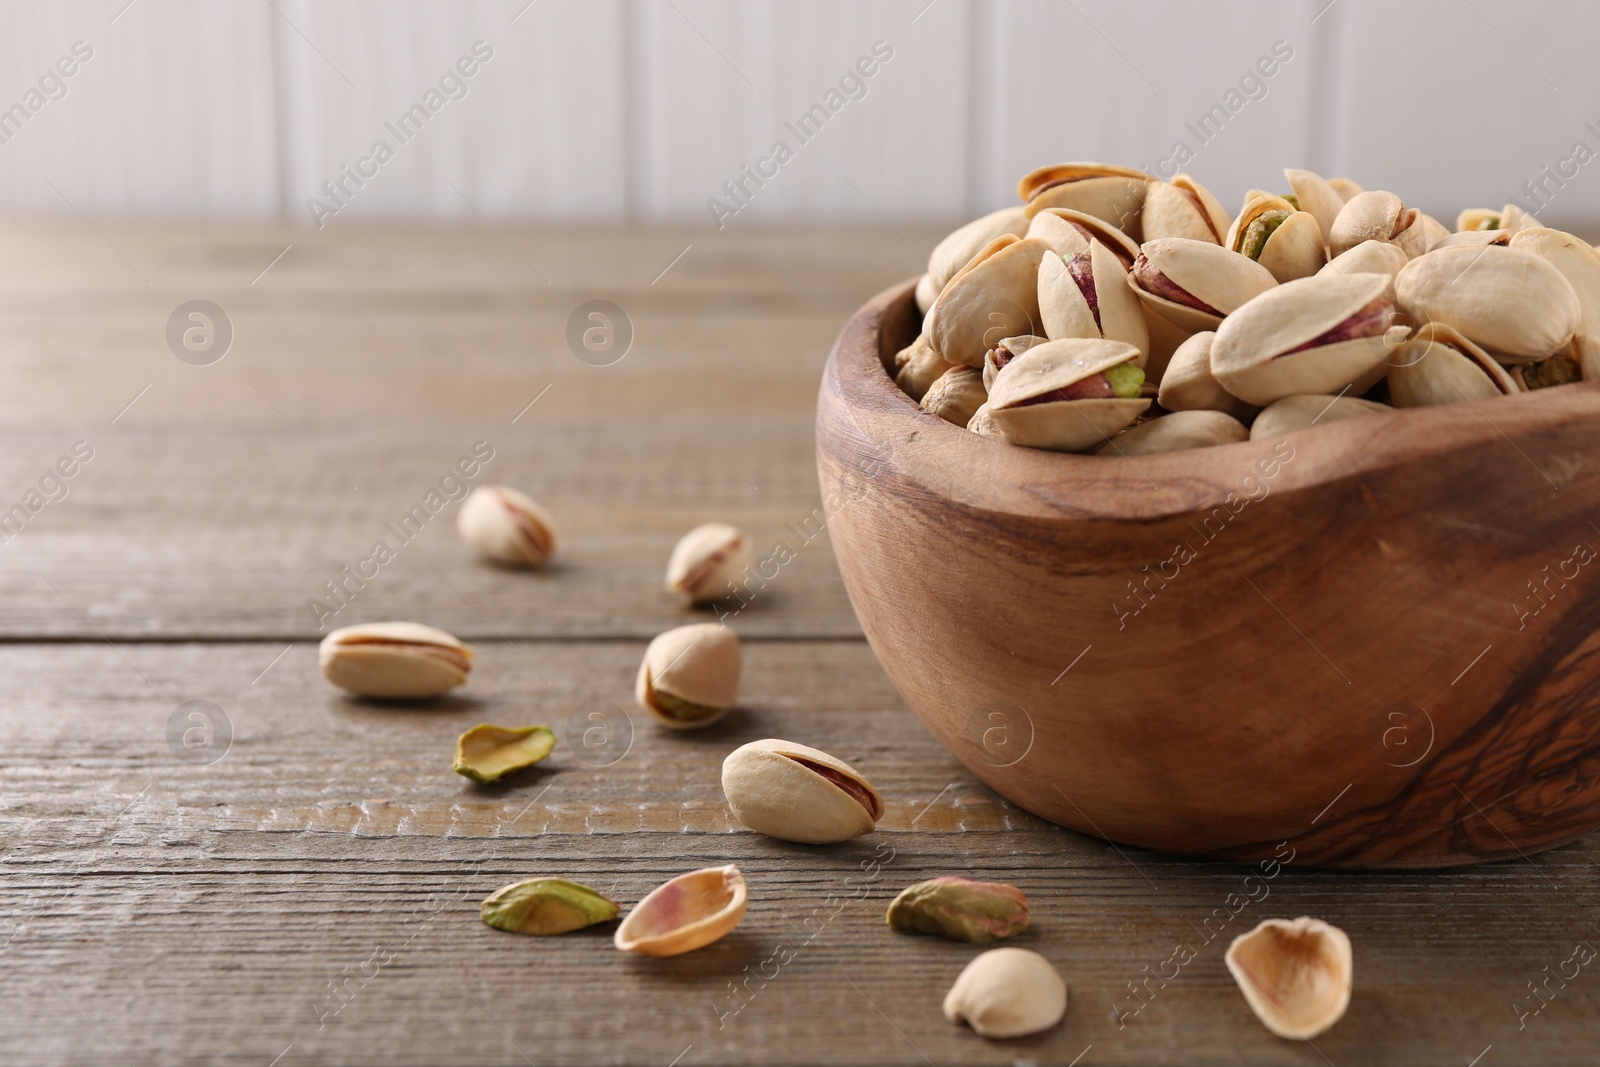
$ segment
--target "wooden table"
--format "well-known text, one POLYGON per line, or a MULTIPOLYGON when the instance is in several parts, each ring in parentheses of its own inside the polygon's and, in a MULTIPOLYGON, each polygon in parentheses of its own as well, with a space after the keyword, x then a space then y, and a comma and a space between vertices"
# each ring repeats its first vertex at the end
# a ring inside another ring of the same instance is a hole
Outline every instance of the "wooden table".
POLYGON ((22 502, 26 519, 0 548, 4 880, 0 880, 0 1060, 19 1063, 251 1064, 372 1063, 1335 1063, 1593 1063, 1600 976, 1570 963, 1578 944, 1600 947, 1600 836, 1518 862, 1434 874, 1320 873, 1289 866, 1240 906, 1245 867, 1125 849, 1048 825, 984 789, 901 705, 861 638, 825 539, 796 535, 818 504, 810 433, 816 384, 833 334, 862 300, 915 269, 937 232, 644 232, 8 226, 0 243, 5 388, 0 394, 0 512, 22 502), (732 623, 747 646, 743 708, 710 730, 671 735, 631 707, 631 681, 647 638, 694 615, 659 589, 667 552, 681 532, 708 518, 740 523, 763 554, 785 540, 796 555, 732 623), (1038 1039, 991 1044, 943 1020, 939 1002, 974 948, 886 930, 882 909, 904 885, 945 872, 1006 879, 1029 893, 1036 922, 1019 942, 1052 958, 1072 988, 1066 1024, 1038 1039), (617 954, 607 929, 536 941, 487 929, 476 902, 500 884, 544 873, 574 877, 629 905, 674 872, 733 861, 750 879, 750 913, 733 936, 690 956, 656 962, 617 954), (856 763, 888 799, 878 833, 842 847, 813 848, 765 840, 729 820, 717 777, 723 754, 765 735, 803 740, 856 763), (308 606, 381 540, 397 551, 327 624, 406 617, 450 629, 480 649, 470 685, 432 706, 398 709, 349 701, 316 672, 317 616, 308 606), (1339 924, 1355 942, 1357 987, 1346 1019, 1312 1045, 1283 1043, 1256 1024, 1221 963, 1227 939, 1263 918, 1306 914, 1339 924), (562 560, 545 573, 511 573, 476 563, 454 535, 451 503, 402 545, 390 530, 481 440, 494 454, 475 480, 524 486, 559 517, 562 560), (478 721, 551 723, 562 741, 543 767, 505 787, 476 787, 449 770, 454 736, 478 721), (564 340, 569 314, 590 298, 619 303, 636 334, 626 358, 606 367, 580 361, 564 340), (176 359, 164 338, 169 315, 191 298, 219 304, 235 331, 225 359, 203 367, 176 359), (94 454, 35 500, 26 495, 81 440, 94 454), (217 730, 198 749, 168 742, 173 724, 217 730))

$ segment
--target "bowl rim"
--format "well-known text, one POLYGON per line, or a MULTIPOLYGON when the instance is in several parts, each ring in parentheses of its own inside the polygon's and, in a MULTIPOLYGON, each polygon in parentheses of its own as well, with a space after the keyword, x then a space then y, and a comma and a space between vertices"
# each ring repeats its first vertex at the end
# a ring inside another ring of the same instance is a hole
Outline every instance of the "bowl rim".
POLYGON ((1504 449, 1506 461, 1528 464, 1530 474, 1560 488, 1558 480, 1528 457, 1518 441, 1549 434, 1582 419, 1600 418, 1600 382, 1580 382, 1478 403, 1473 401, 1395 410, 1377 417, 1345 419, 1283 435, 1203 448, 1130 457, 1062 453, 1017 446, 964 429, 926 412, 895 384, 887 369, 894 353, 916 337, 915 277, 886 288, 862 306, 846 324, 832 347, 818 419, 825 422, 831 392, 857 435, 870 449, 891 454, 900 471, 953 499, 984 510, 1036 517, 1153 521, 1216 508, 1238 500, 1251 477, 1272 478, 1271 492, 1306 492, 1392 468, 1471 450, 1504 449))

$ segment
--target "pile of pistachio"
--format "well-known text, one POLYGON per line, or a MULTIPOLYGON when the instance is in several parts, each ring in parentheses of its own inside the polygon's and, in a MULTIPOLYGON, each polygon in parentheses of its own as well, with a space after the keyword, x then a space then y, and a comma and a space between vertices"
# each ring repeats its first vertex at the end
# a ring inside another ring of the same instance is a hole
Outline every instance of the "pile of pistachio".
MULTIPOLYGON (((480 918, 494 929, 539 936, 564 934, 620 919, 612 939, 617 950, 650 957, 675 956, 705 947, 737 928, 747 911, 748 887, 739 867, 730 864, 682 873, 649 892, 624 916, 618 903, 580 882, 548 875, 505 885, 480 902, 480 918)), ((720 782, 731 813, 742 825, 772 838, 807 845, 837 844, 873 831, 886 810, 882 796, 864 775, 832 754, 791 741, 768 738, 741 745, 723 759, 720 782)), ((1322 1032, 1344 1013, 1351 987, 1350 945, 1343 933, 1319 920, 1268 920, 1233 942, 1225 960, 1255 1014, 1279 1036, 1308 1038, 1322 1032)), ((416 622, 384 622, 347 627, 329 634, 318 651, 328 681, 361 697, 410 701, 434 698, 467 681, 475 657, 473 649, 447 632, 416 622)), ((674 730, 700 729, 719 720, 738 700, 742 653, 735 633, 721 624, 701 623, 673 628, 650 641, 636 678, 635 701, 660 724, 674 730)), ((1067 985, 1050 962, 1032 950, 1008 946, 986 950, 968 961, 943 1000, 944 1015, 986 1037, 1001 1039, 1040 1033, 1057 1025, 1067 1012, 1067 985)), ((885 922, 892 930, 932 934, 973 944, 988 944, 1025 933, 1031 918, 1026 894, 1010 884, 944 876, 908 886, 889 904, 885 922)), ((509 566, 540 566, 555 552, 554 523, 549 513, 517 489, 480 487, 462 504, 457 530, 486 559, 509 566)), ((665 586, 690 603, 708 603, 725 594, 751 559, 751 540, 735 526, 710 522, 685 534, 669 558, 665 586)), ((479 783, 497 782, 543 761, 558 743, 548 726, 479 724, 459 736, 452 769, 479 783)))
POLYGON ((1294 432, 1318 422, 1426 405, 1480 400, 1600 377, 1600 252, 1574 235, 1544 227, 1516 206, 1461 211, 1454 232, 1393 194, 1300 170, 1284 170, 1289 192, 1248 191, 1236 218, 1202 185, 1183 173, 1166 182, 1127 167, 1065 163, 1036 169, 1018 183, 1022 205, 998 210, 957 229, 935 248, 914 294, 924 322, 920 336, 894 357, 895 382, 924 410, 977 433, 1044 450, 1132 455, 1200 447, 1294 432))

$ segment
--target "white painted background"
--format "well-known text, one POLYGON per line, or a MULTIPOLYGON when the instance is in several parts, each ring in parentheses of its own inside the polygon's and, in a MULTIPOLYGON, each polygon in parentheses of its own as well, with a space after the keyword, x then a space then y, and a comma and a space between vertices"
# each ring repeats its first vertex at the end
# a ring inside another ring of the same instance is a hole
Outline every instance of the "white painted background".
MULTIPOLYGON (((461 100, 450 102, 328 225, 374 219, 698 222, 712 224, 705 200, 786 132, 782 125, 816 102, 877 39, 892 45, 895 58, 728 225, 792 221, 871 222, 965 217, 1011 201, 1016 176, 1039 163, 1080 158, 1153 165, 1185 129, 1279 39, 1293 47, 1293 58, 1187 167, 1234 209, 1247 186, 1282 187, 1281 167, 1305 166, 1392 190, 1448 220, 1460 206, 1501 204, 1581 138, 1600 151, 1600 63, 1600 6, 1586 0, 1067 0, 789 0, 132 0, 15 0, 0 7, 0 108, 18 101, 77 39, 95 55, 0 151, 0 214, 117 217, 234 217, 311 223, 306 201, 481 38, 496 50, 461 100)), ((1541 216, 1555 223, 1600 219, 1600 164, 1587 165, 1541 216)))

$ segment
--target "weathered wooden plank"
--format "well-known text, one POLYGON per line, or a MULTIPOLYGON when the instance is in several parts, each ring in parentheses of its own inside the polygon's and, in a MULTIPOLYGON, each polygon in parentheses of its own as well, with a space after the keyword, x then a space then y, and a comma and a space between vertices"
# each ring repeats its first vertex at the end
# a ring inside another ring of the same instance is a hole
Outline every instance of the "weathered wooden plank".
POLYGON ((260 1063, 656 1063, 1069 1063, 1464 1063, 1493 1046, 1480 1062, 1588 1063, 1597 996, 1580 973, 1535 999, 1530 990, 1596 937, 1596 838, 1520 862, 1435 874, 1279 872, 1248 884, 1249 868, 1118 848, 1045 825, 989 794, 902 707, 861 642, 750 644, 742 710, 699 735, 668 734, 635 712, 628 754, 602 768, 582 761, 567 716, 591 698, 626 706, 641 641, 484 646, 472 683, 435 707, 399 708, 346 701, 316 676, 312 647, 257 644, 0 647, 0 667, 11 686, 0 716, 0 774, 5 782, 1 1042, 17 1062, 260 1063), (938 1002, 974 948, 884 930, 880 909, 905 884, 950 870, 1013 880, 1031 895, 1036 923, 1020 942, 1055 960, 1073 990, 1067 1024, 1039 1039, 991 1045, 943 1021, 938 1002), (699 954, 661 962, 623 958, 603 931, 535 942, 491 931, 476 920, 477 899, 503 882, 540 873, 566 873, 631 903, 670 872, 732 860, 752 882, 751 912, 736 933, 699 954), (810 742, 855 762, 886 795, 890 812, 874 836, 820 849, 769 841, 732 825, 722 807, 716 767, 733 746, 769 734, 810 742), (1356 944, 1356 992, 1347 1018, 1310 1048, 1278 1042, 1253 1022, 1220 961, 1227 938, 1261 918, 1309 913, 1340 924, 1356 944), (545 768, 500 788, 473 787, 447 769, 453 736, 468 723, 548 720, 563 738, 545 768), (164 735, 173 708, 191 698, 215 701, 234 723, 232 749, 208 766, 176 761, 164 735), (1196 954, 1173 973, 1175 944, 1196 954))

